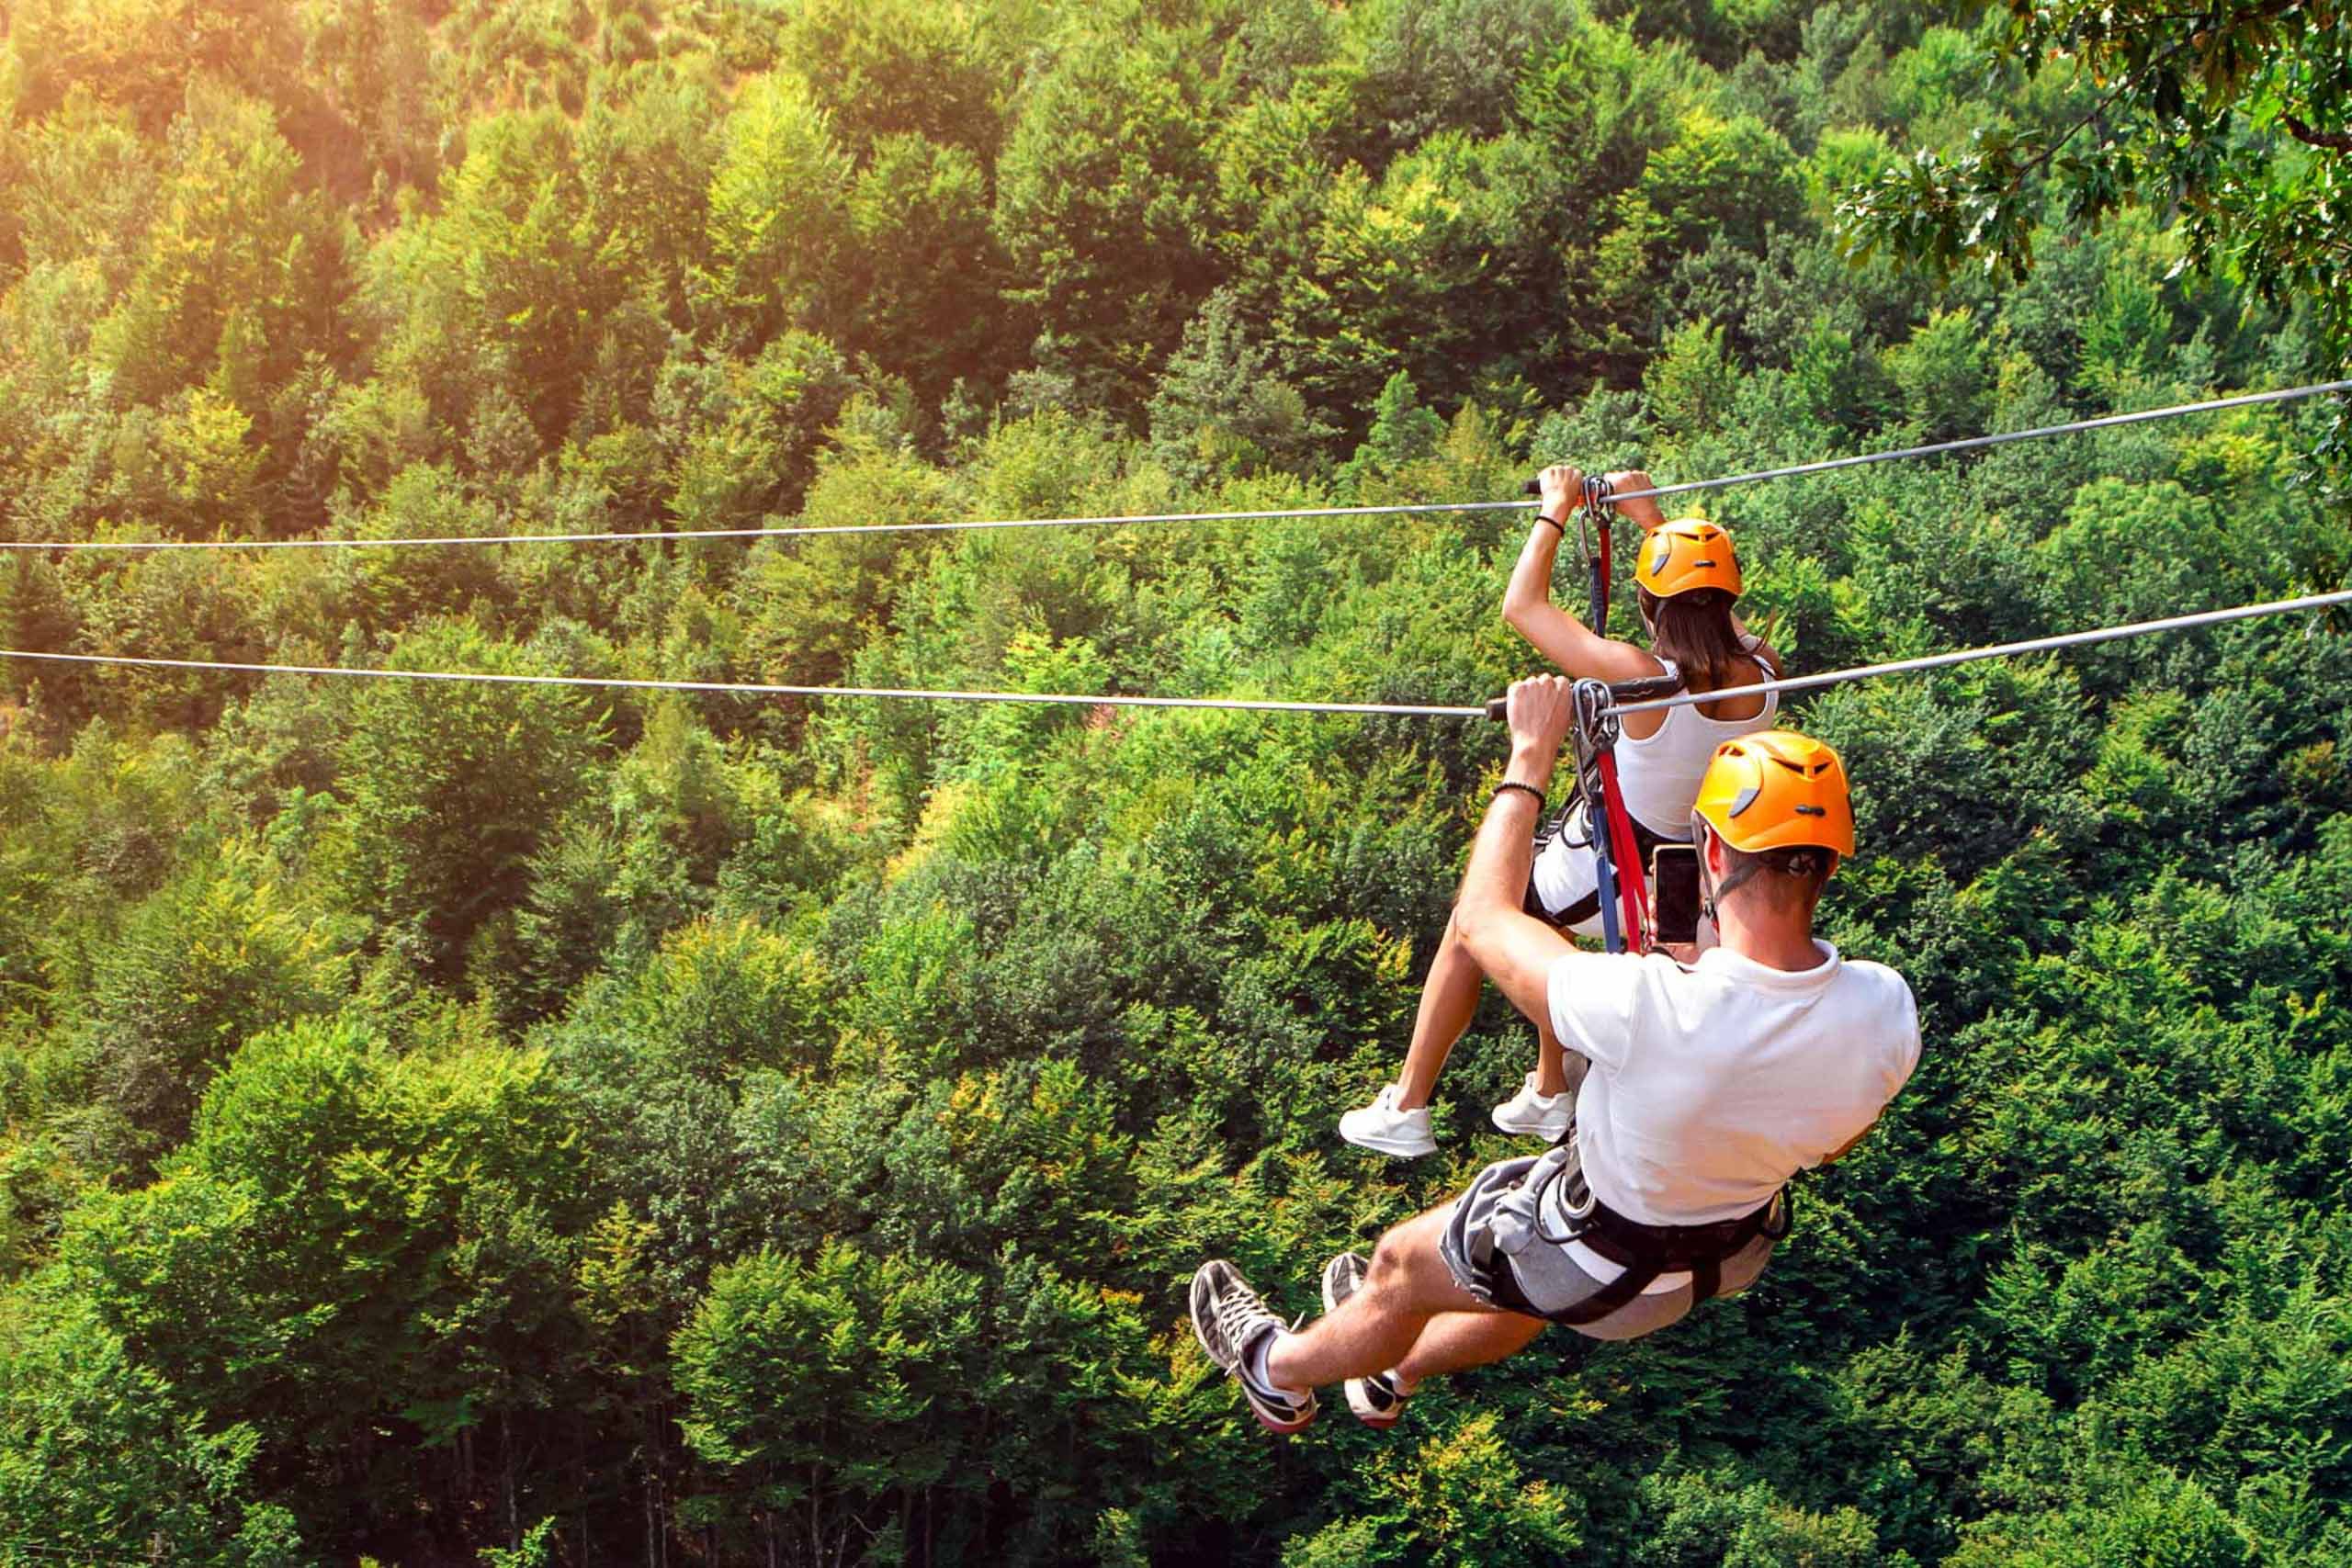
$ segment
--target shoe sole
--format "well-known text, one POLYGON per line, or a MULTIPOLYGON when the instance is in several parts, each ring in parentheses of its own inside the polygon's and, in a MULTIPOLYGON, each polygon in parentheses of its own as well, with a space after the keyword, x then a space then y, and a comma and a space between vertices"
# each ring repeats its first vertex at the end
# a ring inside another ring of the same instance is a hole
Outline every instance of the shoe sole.
MULTIPOLYGON (((1365 1387, 1365 1379, 1345 1379, 1343 1385, 1346 1401, 1351 1413, 1366 1426, 1382 1429, 1393 1427, 1401 1416, 1401 1401, 1385 1412, 1372 1403, 1365 1387)), ((1327 1314, 1339 1309, 1340 1302, 1332 1289, 1332 1267, 1340 1260, 1336 1258, 1323 1271, 1321 1285, 1322 1301, 1327 1314)))
POLYGON ((1342 1127, 1340 1132, 1342 1139, 1351 1145, 1396 1158, 1417 1158, 1436 1153, 1437 1145, 1433 1138, 1414 1142, 1388 1139, 1376 1134, 1359 1135, 1351 1134, 1342 1127))
POLYGON ((1521 1122, 1506 1120, 1502 1108, 1498 1107, 1490 1114, 1490 1121, 1497 1129, 1508 1134, 1525 1136, 1542 1136, 1556 1140, 1565 1135, 1573 1122, 1573 1114, 1555 1119, 1544 1118, 1521 1122))
POLYGON ((1236 1370, 1223 1367, 1218 1361, 1216 1352, 1201 1326, 1200 1297, 1203 1287, 1202 1274, 1196 1272, 1192 1288, 1188 1317, 1198 1343, 1213 1365, 1217 1365, 1223 1374, 1231 1378, 1242 1393, 1253 1415, 1264 1428, 1278 1435, 1288 1435, 1297 1432, 1312 1423, 1318 1412, 1319 1406, 1310 1392, 1304 1414, 1294 1417, 1272 1416, 1236 1370))
POLYGON ((1265 1429, 1276 1435, 1288 1436, 1302 1430, 1313 1422, 1317 1412, 1316 1407, 1310 1404, 1306 1415, 1293 1419, 1278 1419, 1270 1416, 1245 1384, 1241 1384, 1242 1390, 1253 1414, 1265 1429))

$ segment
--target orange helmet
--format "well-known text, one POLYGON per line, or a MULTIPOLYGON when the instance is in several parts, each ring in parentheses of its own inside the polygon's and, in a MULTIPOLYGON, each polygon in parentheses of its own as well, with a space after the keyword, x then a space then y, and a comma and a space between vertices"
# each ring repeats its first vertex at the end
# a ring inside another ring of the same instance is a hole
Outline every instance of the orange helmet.
POLYGON ((1848 782, 1841 760, 1829 746, 1796 732, 1778 729, 1755 732, 1719 746, 1702 781, 1692 809, 1732 848, 1749 852, 1797 847, 1823 847, 1849 857, 1854 852, 1854 829, 1848 782))
POLYGON ((1743 591, 1740 572, 1728 533, 1717 525, 1699 519, 1680 519, 1663 524, 1650 532, 1640 547, 1635 575, 1637 584, 1657 598, 1667 598, 1702 588, 1720 588, 1736 597, 1743 591))

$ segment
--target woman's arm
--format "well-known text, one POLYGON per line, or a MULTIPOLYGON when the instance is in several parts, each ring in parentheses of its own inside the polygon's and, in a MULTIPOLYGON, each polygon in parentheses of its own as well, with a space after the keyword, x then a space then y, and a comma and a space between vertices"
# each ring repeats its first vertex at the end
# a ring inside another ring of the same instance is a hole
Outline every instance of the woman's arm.
MULTIPOLYGON (((1668 521, 1655 496, 1643 496, 1613 503, 1617 513, 1634 523, 1646 535, 1668 521)), ((1612 493, 1628 493, 1655 489, 1655 481, 1645 470, 1618 470, 1603 476, 1612 493)))
POLYGON ((1565 534, 1565 520, 1581 502, 1583 477, 1573 466, 1558 465, 1546 468, 1539 478, 1544 500, 1507 589, 1503 608, 1504 620, 1570 677, 1619 681, 1642 679, 1659 673, 1661 666, 1644 650, 1605 637, 1552 602, 1550 590, 1558 546, 1565 534))

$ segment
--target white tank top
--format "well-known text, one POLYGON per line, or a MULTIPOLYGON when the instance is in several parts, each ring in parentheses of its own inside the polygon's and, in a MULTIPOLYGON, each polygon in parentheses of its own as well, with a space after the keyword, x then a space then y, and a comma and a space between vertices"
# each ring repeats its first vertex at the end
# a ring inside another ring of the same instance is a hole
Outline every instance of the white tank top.
MULTIPOLYGON (((1621 793, 1628 812, 1651 831, 1674 841, 1688 840, 1691 808, 1703 775, 1717 748, 1725 741, 1770 728, 1777 714, 1777 693, 1766 693, 1761 708, 1753 717, 1717 720, 1704 716, 1696 703, 1668 710, 1659 728, 1645 739, 1621 737, 1615 747, 1621 793)), ((1751 636, 1743 638, 1743 648, 1770 680, 1781 679, 1780 672, 1761 651, 1761 638, 1751 636)), ((1680 679, 1673 660, 1657 659, 1668 675, 1680 679)))

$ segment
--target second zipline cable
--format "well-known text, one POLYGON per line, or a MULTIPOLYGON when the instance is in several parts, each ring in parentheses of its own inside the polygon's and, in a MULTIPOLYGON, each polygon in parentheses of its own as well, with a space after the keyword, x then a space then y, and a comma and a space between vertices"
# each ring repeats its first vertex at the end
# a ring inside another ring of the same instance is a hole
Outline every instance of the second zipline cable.
MULTIPOLYGON (((1540 502, 1514 501, 1306 507, 1236 511, 851 525, 798 525, 707 530, 620 531, 367 538, 333 536, 247 540, 0 540, 0 549, 135 552, 187 550, 328 549, 682 541, 910 533, 931 534, 1065 527, 1387 515, 1439 514, 1532 509, 1540 502)), ((1882 463, 1959 453, 2014 443, 2352 390, 2352 378, 2331 381, 1769 468, 1613 494, 1611 502, 1709 491, 1882 463)))
POLYGON ((2253 618, 2352 604, 2352 589, 2041 637, 1694 694, 1687 692, 1669 697, 1617 704, 1607 711, 1621 716, 1765 694, 1802 692, 1889 675, 1927 671, 1988 659, 2012 657, 2197 628, 2253 618))
MULTIPOLYGON (((1255 699, 739 683, 678 680, 292 665, 0 649, 0 658, 75 664, 387 680, 669 691, 761 696, 782 695, 1064 705, 1256 711, 1364 716, 1499 717, 1499 702, 1482 705, 1317 702, 1255 699)), ((2067 649, 2284 614, 2352 605, 2351 589, 1921 657, 1748 685, 1616 705, 1606 711, 1622 715, 1769 693, 1801 692, 1888 675, 1925 671, 1973 661, 2067 649)))
POLYGON ((0 649, 0 658, 95 665, 383 680, 661 691, 760 696, 840 697, 1057 705, 1235 710, 1366 716, 1476 717, 1485 711, 1478 707, 1430 705, 1307 702, 1268 699, 1219 698, 747 683, 682 680, 298 665, 0 649))

